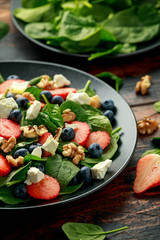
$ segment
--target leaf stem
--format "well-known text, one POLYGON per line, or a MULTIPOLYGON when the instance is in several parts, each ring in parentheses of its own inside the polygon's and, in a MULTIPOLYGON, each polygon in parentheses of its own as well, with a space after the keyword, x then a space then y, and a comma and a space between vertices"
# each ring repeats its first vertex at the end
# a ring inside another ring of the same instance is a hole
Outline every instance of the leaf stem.
POLYGON ((9 90, 10 89, 7 89, 4 95, 5 98, 7 94, 8 94, 9 90))
POLYGON ((110 234, 115 232, 122 231, 129 228, 127 227, 129 226, 127 226, 113 230, 102 233, 100 234, 110 234))
POLYGON ((91 83, 91 80, 88 80, 85 86, 84 91, 85 93, 87 91, 91 83))
POLYGON ((122 128, 121 127, 117 127, 113 132, 112 130, 112 135, 113 135, 119 132, 122 128))

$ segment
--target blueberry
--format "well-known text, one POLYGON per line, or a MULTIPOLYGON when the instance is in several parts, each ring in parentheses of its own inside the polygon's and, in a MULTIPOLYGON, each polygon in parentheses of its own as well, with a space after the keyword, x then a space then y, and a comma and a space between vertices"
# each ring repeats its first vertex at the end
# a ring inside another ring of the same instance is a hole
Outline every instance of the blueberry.
POLYGON ((114 115, 113 111, 109 110, 107 110, 103 112, 103 115, 107 117, 110 121, 110 123, 113 119, 114 115))
POLYGON ((62 97, 57 95, 57 96, 52 97, 51 103, 54 104, 58 104, 60 106, 64 101, 64 99, 62 97))
POLYGON ((103 150, 101 146, 97 143, 93 143, 89 146, 88 151, 89 155, 90 153, 90 157, 94 158, 98 158, 103 154, 103 150))
POLYGON ((20 79, 19 76, 15 75, 11 75, 7 77, 7 80, 12 79, 20 79))
POLYGON ((78 176, 81 180, 81 182, 82 180, 84 185, 89 185, 91 182, 91 171, 89 167, 85 166, 84 165, 81 169, 80 167, 80 170, 78 174, 78 176))
POLYGON ((71 180, 70 185, 77 185, 81 183, 82 181, 81 176, 80 178, 78 174, 71 180))
POLYGON ((45 173, 45 168, 43 164, 39 163, 38 163, 33 166, 37 168, 42 172, 45 173))
POLYGON ((68 128, 64 128, 62 131, 61 138, 63 141, 70 141, 74 139, 75 135, 75 133, 73 129, 69 127, 66 127, 68 128))
POLYGON ((36 142, 36 143, 31 144, 29 147, 29 153, 33 153, 31 152, 36 148, 41 146, 41 144, 36 142))
POLYGON ((104 100, 106 101, 101 102, 101 109, 104 110, 109 110, 113 111, 114 109, 114 102, 110 99, 108 100, 104 100))
POLYGON ((23 183, 19 183, 19 185, 18 183, 14 189, 14 193, 16 197, 21 198, 25 198, 27 195, 27 189, 25 184, 23 183))
POLYGON ((21 121, 22 117, 23 116, 21 111, 19 109, 15 109, 10 112, 9 119, 10 119, 18 123, 21 121))
POLYGON ((51 102, 52 98, 52 95, 50 91, 45 90, 41 92, 40 95, 40 101, 44 103, 45 103, 44 99, 42 95, 44 94, 49 102, 51 102))
POLYGON ((11 98, 15 99, 15 96, 13 94, 9 93, 6 95, 6 99, 7 98, 13 97, 11 98))
POLYGON ((20 156, 25 157, 27 155, 28 151, 27 149, 23 148, 19 149, 18 150, 14 152, 13 156, 15 159, 19 157, 20 156))
POLYGON ((24 97, 19 97, 21 98, 16 99, 16 101, 19 107, 22 108, 27 109, 27 105, 29 102, 29 100, 28 99, 24 97))

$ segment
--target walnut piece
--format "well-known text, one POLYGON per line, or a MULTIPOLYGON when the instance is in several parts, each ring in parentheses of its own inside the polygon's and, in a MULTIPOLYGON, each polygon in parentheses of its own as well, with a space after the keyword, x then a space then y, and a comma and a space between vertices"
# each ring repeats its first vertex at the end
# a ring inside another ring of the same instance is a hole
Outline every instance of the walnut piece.
POLYGON ((138 133, 143 134, 143 135, 148 134, 148 135, 153 133, 154 131, 158 130, 158 122, 155 120, 150 119, 149 117, 145 116, 143 120, 137 122, 138 133))
POLYGON ((42 88, 45 89, 43 88, 48 89, 54 89, 54 81, 50 81, 49 79, 51 78, 47 75, 43 75, 42 79, 41 80, 37 85, 39 88, 42 88))
POLYGON ((23 136, 27 138, 34 138, 38 136, 41 136, 49 131, 48 130, 44 125, 37 126, 37 125, 32 126, 28 125, 30 126, 23 126, 21 127, 21 131, 23 131, 23 136))
POLYGON ((65 144, 63 147, 63 153, 62 151, 63 156, 72 158, 72 162, 76 165, 78 165, 79 162, 85 158, 85 155, 84 150, 82 146, 77 146, 73 143, 68 143, 70 144, 65 144))
POLYGON ((20 156, 18 158, 14 159, 13 156, 9 155, 7 155, 6 158, 8 162, 10 165, 10 166, 15 167, 21 167, 19 166, 23 165, 24 161, 24 157, 20 156))
POLYGON ((91 97, 90 101, 90 105, 95 108, 100 108, 101 104, 101 100, 98 95, 94 95, 96 96, 91 97))
POLYGON ((9 140, 4 139, 1 146, 1 149, 6 153, 10 152, 12 150, 16 143, 16 138, 13 136, 8 139, 9 140))
POLYGON ((140 92, 143 96, 144 95, 147 93, 148 89, 151 85, 150 79, 151 81, 151 76, 147 75, 146 75, 142 77, 141 76, 141 81, 139 81, 136 83, 135 92, 138 93, 140 92))
POLYGON ((46 125, 41 125, 36 128, 37 134, 39 136, 41 136, 48 132, 48 129, 44 126, 46 125))
POLYGON ((54 137, 54 139, 58 142, 62 132, 62 128, 57 128, 57 131, 55 132, 56 134, 54 137))
POLYGON ((32 94, 29 92, 25 92, 21 95, 26 98, 30 101, 32 101, 36 100, 36 99, 33 94, 32 94))
POLYGON ((63 112, 62 116, 64 121, 65 122, 69 122, 74 121, 74 120, 76 117, 75 113, 73 111, 72 113, 70 109, 65 109, 63 112))

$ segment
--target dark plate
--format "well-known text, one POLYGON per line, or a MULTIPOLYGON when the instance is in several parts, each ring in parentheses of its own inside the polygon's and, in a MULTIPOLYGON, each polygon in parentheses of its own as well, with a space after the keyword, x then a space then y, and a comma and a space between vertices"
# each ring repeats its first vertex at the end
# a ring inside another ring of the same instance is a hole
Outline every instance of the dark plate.
POLYGON ((21 209, 30 208, 43 207, 51 205, 57 205, 68 202, 73 201, 86 196, 96 191, 112 181, 115 177, 119 175, 122 170, 126 167, 132 155, 136 145, 137 135, 137 131, 136 122, 133 114, 129 106, 123 98, 112 88, 108 85, 97 78, 91 75, 79 70, 69 67, 62 65, 47 63, 43 62, 29 61, 2 61, 0 64, 0 72, 4 78, 10 75, 14 74, 18 75, 22 79, 29 80, 34 77, 45 74, 52 76, 55 74, 62 74, 70 80, 72 84, 71 86, 77 88, 83 88, 88 79, 92 80, 91 86, 101 98, 102 100, 111 98, 115 102, 116 110, 115 118, 116 120, 114 127, 122 126, 122 132, 120 144, 116 159, 113 162, 108 172, 103 180, 96 180, 88 187, 79 190, 73 194, 57 198, 51 201, 38 201, 34 200, 27 203, 14 206, 14 205, 9 206, 0 204, 0 209, 21 209))
MULTIPOLYGON (((22 21, 14 17, 14 10, 17 8, 22 7, 21 2, 21 0, 12 0, 11 3, 11 14, 13 22, 16 27, 21 33, 23 35, 31 41, 37 45, 54 53, 54 52, 57 53, 75 57, 78 57, 87 58, 91 55, 87 54, 78 54, 70 53, 66 51, 56 48, 49 46, 41 41, 37 40, 32 38, 24 32, 25 23, 22 21)), ((114 58, 125 57, 134 56, 138 54, 141 54, 154 49, 160 46, 160 41, 158 36, 157 38, 151 41, 145 43, 139 44, 137 49, 135 52, 124 54, 119 54, 114 56, 110 55, 111 56, 104 56, 107 58, 114 58)))

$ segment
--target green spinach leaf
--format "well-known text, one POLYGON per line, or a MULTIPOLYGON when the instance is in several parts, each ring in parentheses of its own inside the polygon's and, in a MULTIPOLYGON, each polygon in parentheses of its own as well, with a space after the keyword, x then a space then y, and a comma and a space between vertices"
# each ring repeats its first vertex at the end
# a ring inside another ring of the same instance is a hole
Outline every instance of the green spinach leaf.
POLYGON ((35 96, 33 97, 37 98, 35 99, 39 101, 40 97, 40 94, 42 90, 37 87, 33 86, 34 87, 30 87, 25 90, 25 92, 29 92, 35 96))
POLYGON ((58 195, 65 195, 73 193, 80 189, 83 184, 83 182, 79 184, 78 185, 68 186, 65 187, 60 190, 60 194, 58 195))
POLYGON ((13 192, 13 188, 12 187, 8 187, 4 186, 5 187, 0 188, 0 200, 5 203, 8 204, 18 204, 22 202, 27 202, 30 200, 28 199, 22 199, 15 196, 13 192))
POLYGON ((0 40, 2 38, 8 33, 9 29, 9 25, 5 23, 0 21, 0 40))
POLYGON ((154 102, 153 108, 158 112, 160 112, 160 101, 159 101, 155 103, 154 102))
POLYGON ((142 157, 143 157, 149 154, 156 154, 160 155, 160 149, 159 148, 155 148, 155 149, 148 150, 144 152, 141 156, 142 157))
POLYGON ((83 89, 79 89, 78 88, 77 93, 82 93, 83 92, 87 93, 89 97, 91 97, 95 95, 96 95, 95 91, 90 88, 91 81, 89 80, 88 80, 84 88, 83 89))
POLYGON ((49 2, 46 0, 28 0, 30 1, 26 0, 21 0, 22 6, 25 8, 33 8, 41 6, 46 4, 49 2))
POLYGON ((4 79, 2 75, 1 74, 0 72, 0 83, 4 82, 4 79))

